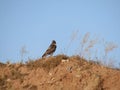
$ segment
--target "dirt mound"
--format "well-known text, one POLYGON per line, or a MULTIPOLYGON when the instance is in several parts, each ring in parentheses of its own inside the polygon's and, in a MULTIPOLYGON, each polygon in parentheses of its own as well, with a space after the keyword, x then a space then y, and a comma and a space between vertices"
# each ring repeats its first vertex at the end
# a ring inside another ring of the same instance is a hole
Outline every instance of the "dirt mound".
POLYGON ((58 55, 58 56, 40 59, 33 61, 29 61, 25 64, 19 63, 15 64, 11 64, 9 65, 0 63, 0 90, 120 90, 120 70, 111 69, 103 66, 99 64, 92 61, 89 61, 89 62, 83 59, 78 56, 68 57, 64 55, 58 55))

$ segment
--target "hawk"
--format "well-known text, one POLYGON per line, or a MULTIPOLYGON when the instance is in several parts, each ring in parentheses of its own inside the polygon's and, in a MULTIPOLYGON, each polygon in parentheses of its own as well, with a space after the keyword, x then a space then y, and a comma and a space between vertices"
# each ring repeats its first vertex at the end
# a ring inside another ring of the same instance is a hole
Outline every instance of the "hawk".
POLYGON ((55 51, 57 46, 56 47, 56 42, 57 41, 53 40, 49 47, 46 51, 42 56, 42 58, 48 56, 46 55, 51 55, 52 56, 55 51))

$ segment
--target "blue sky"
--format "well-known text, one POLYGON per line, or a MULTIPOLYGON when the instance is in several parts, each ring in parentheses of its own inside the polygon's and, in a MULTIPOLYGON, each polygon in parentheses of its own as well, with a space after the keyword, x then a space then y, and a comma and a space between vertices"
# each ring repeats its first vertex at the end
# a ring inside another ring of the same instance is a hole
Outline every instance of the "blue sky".
MULTIPOLYGON (((54 38, 57 42, 57 49, 55 53, 55 55, 64 52, 64 49, 66 49, 70 41, 70 37, 73 32, 77 30, 79 30, 79 35, 77 36, 83 36, 86 32, 90 32, 92 36, 96 35, 100 38, 102 39, 103 38, 107 41, 111 41, 115 42, 119 47, 120 45, 120 0, 43 0, 0 0, 0 61, 5 62, 9 59, 12 63, 13 62, 19 61, 21 59, 20 55, 20 51, 23 46, 25 46, 28 52, 23 59, 27 60, 28 56, 30 58, 37 58, 41 57, 41 56, 54 38)), ((120 63, 119 58, 120 49, 119 48, 112 54, 117 58, 116 61, 120 63)), ((68 54, 71 55, 73 54, 72 47, 75 48, 77 43, 73 42, 68 54)))

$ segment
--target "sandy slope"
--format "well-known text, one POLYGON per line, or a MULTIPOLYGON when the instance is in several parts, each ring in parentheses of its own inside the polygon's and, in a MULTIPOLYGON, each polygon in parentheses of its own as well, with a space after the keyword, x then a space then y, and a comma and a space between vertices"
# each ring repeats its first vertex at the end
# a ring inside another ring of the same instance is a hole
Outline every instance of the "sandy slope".
POLYGON ((63 55, 58 55, 58 56, 46 58, 47 59, 40 59, 32 61, 30 61, 25 64, 4 64, 0 63, 0 90, 120 90, 120 70, 117 70, 104 67, 91 61, 89 62, 77 56, 69 57, 67 57, 63 55))

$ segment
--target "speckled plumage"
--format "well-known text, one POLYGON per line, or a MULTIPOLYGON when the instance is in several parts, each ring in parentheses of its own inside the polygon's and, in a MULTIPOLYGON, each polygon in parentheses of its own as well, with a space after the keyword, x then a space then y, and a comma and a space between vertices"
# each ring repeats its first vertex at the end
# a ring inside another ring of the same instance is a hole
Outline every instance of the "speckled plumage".
POLYGON ((49 47, 46 51, 42 56, 42 58, 47 56, 48 55, 53 55, 54 51, 55 52, 57 45, 56 47, 56 42, 57 41, 53 40, 49 47))

